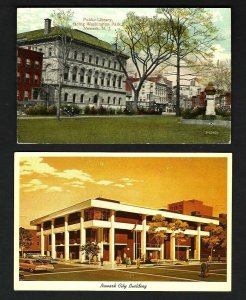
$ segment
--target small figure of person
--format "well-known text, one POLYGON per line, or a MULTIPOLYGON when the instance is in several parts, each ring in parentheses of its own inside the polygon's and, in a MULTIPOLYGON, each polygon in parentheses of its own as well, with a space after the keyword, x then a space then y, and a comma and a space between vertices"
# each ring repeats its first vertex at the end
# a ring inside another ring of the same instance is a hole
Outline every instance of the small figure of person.
POLYGON ((141 261, 139 257, 138 256, 136 263, 138 270, 140 267, 140 265, 141 261))
POLYGON ((203 278, 207 277, 209 276, 208 271, 209 273, 209 267, 208 262, 202 262, 201 265, 201 272, 200 276, 203 278))
POLYGON ((208 257, 208 261, 211 262, 212 260, 212 258, 210 254, 208 257))
POLYGON ((103 256, 100 257, 101 266, 103 266, 103 263, 104 259, 103 261, 103 256))
POLYGON ((97 256, 95 254, 93 257, 94 265, 98 264, 97 263, 97 256))
POLYGON ((128 257, 126 255, 125 260, 126 268, 127 268, 129 261, 128 262, 128 257))

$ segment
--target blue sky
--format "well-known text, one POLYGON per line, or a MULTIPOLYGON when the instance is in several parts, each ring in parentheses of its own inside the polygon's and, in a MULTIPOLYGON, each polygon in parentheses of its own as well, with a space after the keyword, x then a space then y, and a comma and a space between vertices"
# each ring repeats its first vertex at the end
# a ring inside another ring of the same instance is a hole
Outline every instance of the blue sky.
MULTIPOLYGON (((125 17, 127 12, 131 11, 135 11, 137 15, 144 15, 151 16, 155 15, 155 8, 71 8, 74 12, 74 28, 82 30, 96 36, 101 39, 109 42, 113 42, 114 32, 118 28, 119 24, 125 17), (95 25, 100 26, 105 25, 104 29, 97 30, 98 27, 94 26, 95 25)), ((215 60, 220 59, 229 59, 231 54, 231 12, 230 8, 211 8, 207 10, 212 11, 214 24, 219 30, 219 34, 220 40, 216 42, 215 60)), ((17 32, 19 33, 43 28, 44 24, 44 19, 50 17, 55 8, 18 8, 17 13, 17 32)))

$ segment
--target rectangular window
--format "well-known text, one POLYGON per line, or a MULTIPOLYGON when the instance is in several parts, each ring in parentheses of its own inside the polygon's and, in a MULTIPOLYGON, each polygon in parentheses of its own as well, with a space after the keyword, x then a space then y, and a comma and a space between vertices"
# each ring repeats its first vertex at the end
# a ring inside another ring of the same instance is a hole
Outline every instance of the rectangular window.
POLYGON ((52 55, 52 47, 49 48, 49 54, 48 52, 50 58, 52 55))
POLYGON ((73 94, 73 103, 77 102, 76 101, 76 94, 73 94))
POLYGON ((72 58, 77 59, 77 51, 74 51, 74 57, 72 58))
POLYGON ((82 53, 81 59, 84 63, 85 59, 85 53, 82 53))
POLYGON ((109 69, 111 65, 111 61, 109 59, 108 64, 109 69))
POLYGON ((117 63, 115 60, 114 65, 114 69, 116 69, 117 63))
POLYGON ((84 94, 81 94, 80 98, 80 102, 83 103, 84 101, 84 94))
POLYGON ((98 65, 99 61, 99 57, 96 57, 96 65, 98 65))
POLYGON ((92 55, 89 55, 89 63, 92 63, 92 55))
POLYGON ((25 83, 29 83, 30 77, 30 75, 29 74, 25 74, 25 83))
POLYGON ((31 63, 30 59, 26 59, 26 67, 30 67, 31 63))
POLYGON ((105 58, 103 58, 102 62, 102 66, 105 66, 105 58))
POLYGON ((36 75, 34 75, 34 83, 37 84, 38 84, 39 80, 38 81, 38 76, 36 75))
POLYGON ((28 91, 24 91, 24 100, 28 100, 28 91))

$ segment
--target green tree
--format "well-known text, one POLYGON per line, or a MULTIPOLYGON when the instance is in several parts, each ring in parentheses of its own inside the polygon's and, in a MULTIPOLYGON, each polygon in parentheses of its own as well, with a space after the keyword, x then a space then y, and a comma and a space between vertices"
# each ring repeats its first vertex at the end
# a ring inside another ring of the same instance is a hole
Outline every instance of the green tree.
POLYGON ((148 17, 136 16, 134 12, 129 12, 122 24, 122 28, 117 31, 114 53, 118 60, 129 84, 134 93, 133 106, 133 110, 137 110, 138 99, 140 90, 144 82, 154 71, 160 64, 166 61, 171 57, 173 49, 173 44, 171 38, 171 34, 167 23, 165 20, 154 17, 150 18, 148 17), (135 73, 139 79, 138 83, 134 85, 130 79, 130 73, 127 69, 123 59, 122 54, 126 54, 130 56, 135 73))
MULTIPOLYGON (((51 16, 56 29, 57 36, 58 40, 54 42, 54 55, 56 59, 57 63, 58 73, 58 89, 57 112, 57 119, 60 120, 61 112, 61 104, 62 90, 64 83, 64 78, 65 70, 68 69, 68 63, 69 55, 71 51, 73 39, 73 35, 72 22, 74 13, 70 10, 66 10, 58 9, 59 10, 54 10, 51 16)), ((51 78, 53 75, 56 82, 57 75, 52 71, 51 78)))
POLYGON ((33 236, 32 235, 29 230, 26 229, 22 227, 20 227, 19 230, 19 246, 21 250, 22 256, 23 258, 24 250, 25 249, 29 249, 32 245, 33 236))
POLYGON ((211 58, 215 49, 212 47, 217 38, 217 30, 213 24, 212 14, 204 8, 157 8, 157 14, 162 16, 169 24, 169 30, 171 33, 172 39, 174 43, 174 48, 173 53, 174 63, 170 62, 169 65, 175 68, 176 72, 176 115, 180 116, 180 79, 182 74, 181 69, 186 68, 191 68, 199 62, 205 61, 211 58))
POLYGON ((231 90, 231 60, 217 60, 215 63, 211 60, 199 66, 198 67, 198 71, 200 75, 200 79, 205 85, 209 82, 213 82, 213 84, 216 89, 216 93, 221 96, 223 96, 226 92, 230 92, 231 90))
POLYGON ((80 250, 81 250, 83 254, 84 252, 89 259, 89 265, 91 261, 91 257, 92 259, 95 255, 97 256, 100 251, 100 247, 95 243, 91 242, 88 242, 84 245, 82 245, 80 250))
POLYGON ((210 225, 205 226, 205 230, 208 231, 209 231, 210 235, 202 238, 203 243, 207 246, 210 251, 211 261, 213 257, 213 250, 220 247, 226 247, 227 241, 226 233, 226 229, 221 226, 216 225, 212 224, 208 224, 210 225))

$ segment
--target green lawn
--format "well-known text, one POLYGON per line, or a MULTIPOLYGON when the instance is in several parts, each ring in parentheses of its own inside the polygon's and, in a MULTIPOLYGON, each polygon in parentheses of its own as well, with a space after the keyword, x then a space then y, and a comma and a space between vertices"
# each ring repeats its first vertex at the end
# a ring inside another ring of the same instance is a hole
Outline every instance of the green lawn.
POLYGON ((77 144, 170 144, 182 143, 201 144, 230 143, 230 129, 225 127, 197 125, 188 125, 180 123, 180 119, 173 116, 141 116, 139 117, 125 116, 123 117, 92 117, 70 118, 65 118, 60 121, 53 119, 38 118, 28 119, 22 118, 17 121, 18 143, 45 143, 68 144, 72 143, 77 144))

